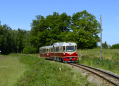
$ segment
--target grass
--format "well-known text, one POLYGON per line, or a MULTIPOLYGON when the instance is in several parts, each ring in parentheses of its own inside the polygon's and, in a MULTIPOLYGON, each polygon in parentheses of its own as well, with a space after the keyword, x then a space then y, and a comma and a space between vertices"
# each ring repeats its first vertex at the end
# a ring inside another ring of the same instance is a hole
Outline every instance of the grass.
MULTIPOLYGON (((103 59, 109 59, 115 61, 119 60, 119 49, 102 49, 102 55, 103 59)), ((87 49, 85 50, 78 50, 79 54, 88 55, 91 57, 98 57, 99 59, 100 55, 100 49, 87 49)))
POLYGON ((77 61, 81 64, 84 64, 90 66, 103 69, 113 72, 117 74, 119 74, 119 49, 103 49, 102 52, 102 56, 103 58, 101 63, 99 63, 100 61, 100 50, 98 49, 90 49, 86 50, 78 50, 79 54, 80 54, 84 55, 82 56, 82 60, 77 61), (96 54, 97 52, 97 56, 96 54))
POLYGON ((97 85, 92 84, 87 81, 87 76, 83 76, 77 71, 75 71, 71 68, 65 65, 63 65, 59 63, 47 61, 44 59, 38 58, 38 54, 11 54, 6 56, 0 55, 0 86, 95 86, 97 85), (58 69, 61 68, 61 70, 58 69))
POLYGON ((17 56, 18 57, 14 56, 8 56, 0 55, 0 86, 12 86, 16 83, 18 78, 20 78, 20 75, 22 75, 26 69, 26 66, 23 64, 19 62, 19 57, 17 56))
POLYGON ((35 56, 33 55, 29 56, 31 55, 25 55, 21 57, 20 60, 22 63, 28 65, 30 69, 25 72, 23 76, 21 76, 21 77, 16 84, 18 86, 82 86, 91 85, 91 86, 94 84, 90 84, 87 80, 87 77, 82 76, 79 72, 74 72, 70 67, 63 65, 59 64, 59 63, 47 61, 44 59, 38 58, 38 57, 36 54, 35 56), (61 71, 58 69, 61 68, 61 71))

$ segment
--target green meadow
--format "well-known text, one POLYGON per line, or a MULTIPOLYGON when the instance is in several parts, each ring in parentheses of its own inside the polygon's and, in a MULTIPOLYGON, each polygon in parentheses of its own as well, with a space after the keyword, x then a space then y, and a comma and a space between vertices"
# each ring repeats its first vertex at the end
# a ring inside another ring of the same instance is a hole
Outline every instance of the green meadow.
POLYGON ((16 84, 18 78, 20 78, 20 77, 27 69, 26 65, 22 63, 19 61, 19 57, 17 56, 18 57, 14 56, 9 56, 11 55, 8 56, 0 55, 0 86, 14 86, 12 85, 16 84))
POLYGON ((42 58, 40 58, 39 59, 38 54, 12 54, 5 56, 1 55, 0 58, 0 86, 88 86, 95 86, 95 85, 88 82, 87 80, 87 76, 83 76, 78 72, 74 71, 73 68, 71 68, 65 65, 59 64, 61 63, 56 63, 55 61, 51 62, 42 58), (61 67, 61 71, 60 69, 61 67))

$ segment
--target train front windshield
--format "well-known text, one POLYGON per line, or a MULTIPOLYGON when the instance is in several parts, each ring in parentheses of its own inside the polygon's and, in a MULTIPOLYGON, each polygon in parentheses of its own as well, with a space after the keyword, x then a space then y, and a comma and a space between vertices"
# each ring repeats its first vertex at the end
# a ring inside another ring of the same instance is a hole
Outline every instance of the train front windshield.
POLYGON ((75 50, 74 46, 66 46, 66 52, 74 52, 75 50))

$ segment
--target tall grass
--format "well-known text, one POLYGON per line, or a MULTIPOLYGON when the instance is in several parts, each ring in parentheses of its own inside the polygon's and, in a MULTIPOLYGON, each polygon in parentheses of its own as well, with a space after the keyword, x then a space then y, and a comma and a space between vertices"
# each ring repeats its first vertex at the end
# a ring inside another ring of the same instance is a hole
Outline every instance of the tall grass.
POLYGON ((114 73, 119 74, 119 61, 113 61, 109 59, 102 59, 102 61, 100 64, 100 58, 95 57, 93 58, 90 57, 86 55, 84 55, 83 57, 82 55, 82 60, 79 60, 79 63, 82 64, 94 67, 103 69, 114 72, 114 73))
MULTIPOLYGON (((102 55, 103 59, 107 59, 115 61, 119 60, 119 49, 102 49, 102 55)), ((100 55, 100 49, 89 49, 85 50, 78 50, 79 54, 87 55, 93 58, 94 57, 98 57, 99 59, 100 55)))
POLYGON ((37 56, 36 56, 25 55, 20 58, 20 60, 21 62, 29 66, 29 70, 26 71, 22 77, 21 75, 21 77, 16 84, 18 86, 77 86, 92 85, 87 81, 87 77, 83 77, 81 74, 73 72, 72 69, 66 66, 53 62, 52 63, 42 58, 42 59, 37 56), (61 68, 61 71, 58 69, 61 68))
POLYGON ((12 56, 8 56, 0 55, 0 86, 14 86, 12 85, 16 84, 18 78, 20 78, 20 77, 24 72, 25 71, 27 70, 26 65, 23 64, 19 62, 19 57, 12 56))

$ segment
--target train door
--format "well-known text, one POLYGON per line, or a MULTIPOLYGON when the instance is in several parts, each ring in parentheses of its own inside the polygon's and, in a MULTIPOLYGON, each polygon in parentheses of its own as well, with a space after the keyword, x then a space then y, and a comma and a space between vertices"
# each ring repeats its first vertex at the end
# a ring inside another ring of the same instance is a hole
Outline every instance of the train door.
POLYGON ((65 50, 65 46, 63 46, 63 52, 67 52, 65 50))

